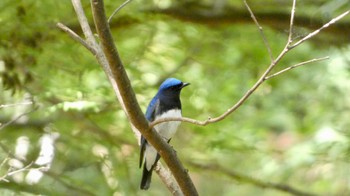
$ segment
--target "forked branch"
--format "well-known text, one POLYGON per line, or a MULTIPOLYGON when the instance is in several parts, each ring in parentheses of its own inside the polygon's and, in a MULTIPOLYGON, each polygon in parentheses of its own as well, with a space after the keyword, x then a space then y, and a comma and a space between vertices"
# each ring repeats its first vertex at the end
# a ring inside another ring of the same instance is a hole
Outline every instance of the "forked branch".
POLYGON ((293 0, 293 3, 291 11, 291 15, 289 32, 286 44, 284 48, 277 57, 276 59, 273 59, 273 56, 267 40, 263 32, 263 28, 259 24, 253 12, 246 1, 244 2, 253 20, 257 26, 261 34, 263 40, 268 51, 270 57, 272 61, 257 81, 234 105, 225 112, 219 116, 214 118, 209 118, 203 121, 199 121, 194 119, 184 117, 180 118, 167 118, 159 119, 149 124, 151 128, 158 124, 163 122, 172 121, 180 121, 190 123, 197 125, 203 126, 220 121, 224 119, 236 110, 255 92, 257 88, 267 80, 286 72, 297 67, 315 62, 323 61, 330 57, 324 57, 310 60, 295 64, 284 69, 274 74, 269 75, 276 66, 287 53, 299 45, 308 40, 316 35, 324 29, 335 23, 347 15, 350 11, 347 11, 340 15, 334 18, 324 25, 318 29, 310 33, 305 37, 293 44, 293 37, 294 16, 295 12, 296 0, 293 0))

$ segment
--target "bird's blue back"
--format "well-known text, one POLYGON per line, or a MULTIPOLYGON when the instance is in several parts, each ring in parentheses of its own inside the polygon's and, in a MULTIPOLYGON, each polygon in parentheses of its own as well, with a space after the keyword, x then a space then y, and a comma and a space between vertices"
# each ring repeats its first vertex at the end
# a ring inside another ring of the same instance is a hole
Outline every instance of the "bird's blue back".
POLYGON ((147 108, 145 116, 148 121, 151 122, 153 121, 155 116, 154 117, 156 107, 157 105, 158 100, 159 102, 158 94, 154 97, 153 98, 149 104, 147 108))

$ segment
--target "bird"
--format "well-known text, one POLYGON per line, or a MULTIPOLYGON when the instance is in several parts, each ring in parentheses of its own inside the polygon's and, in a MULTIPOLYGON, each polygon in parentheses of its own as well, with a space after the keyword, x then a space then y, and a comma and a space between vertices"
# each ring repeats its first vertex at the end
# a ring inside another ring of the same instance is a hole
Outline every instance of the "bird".
MULTIPOLYGON (((158 119, 164 118, 175 117, 182 117, 181 103, 180 98, 180 93, 182 89, 191 83, 185 83, 175 78, 168 78, 159 87, 158 91, 149 104, 146 111, 145 116, 148 122, 150 123, 158 119)), ((140 189, 145 190, 149 189, 153 170, 160 157, 156 150, 152 145, 148 143, 146 139, 141 135, 140 155, 140 159, 139 166, 141 168, 143 163, 143 170, 142 177, 140 185, 140 189)), ((169 143, 171 139, 174 135, 177 130, 178 126, 180 125, 180 121, 168 121, 170 122, 165 122, 155 125, 154 128, 157 132, 163 139, 169 143)))

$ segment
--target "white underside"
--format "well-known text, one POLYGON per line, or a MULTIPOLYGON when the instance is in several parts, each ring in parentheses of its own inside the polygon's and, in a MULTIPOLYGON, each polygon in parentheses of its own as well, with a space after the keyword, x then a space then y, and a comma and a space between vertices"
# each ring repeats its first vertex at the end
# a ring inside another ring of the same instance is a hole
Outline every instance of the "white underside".
MULTIPOLYGON (((155 129, 159 134, 161 136, 167 141, 173 137, 176 132, 177 129, 181 122, 179 121, 171 121, 169 122, 160 123, 154 127, 155 129)), ((145 151, 146 167, 148 171, 152 168, 153 165, 156 160, 157 152, 154 147, 149 144, 147 144, 145 151)), ((155 120, 163 118, 176 117, 181 117, 181 110, 177 109, 173 109, 166 112, 159 116, 160 117, 155 118, 155 120)))

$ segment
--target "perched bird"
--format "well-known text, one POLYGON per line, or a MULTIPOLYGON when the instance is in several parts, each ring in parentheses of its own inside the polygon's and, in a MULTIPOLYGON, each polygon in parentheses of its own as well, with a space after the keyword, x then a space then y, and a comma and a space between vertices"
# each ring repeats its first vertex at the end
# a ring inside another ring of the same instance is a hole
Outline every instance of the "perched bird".
MULTIPOLYGON (((189 83, 184 83, 178 79, 172 78, 168 78, 161 84, 159 89, 157 93, 154 97, 149 104, 145 115, 147 120, 151 122, 161 118, 177 117, 181 117, 181 108, 180 93, 183 88, 189 85, 189 83)), ((146 190, 149 188, 151 181, 152 171, 160 157, 155 148, 147 142, 147 140, 141 135, 140 160, 140 169, 144 160, 142 179, 140 186, 141 189, 146 190)), ((168 122, 164 122, 157 125, 154 128, 158 133, 161 137, 163 137, 168 143, 175 133, 180 123, 179 121, 170 121, 168 122)))

